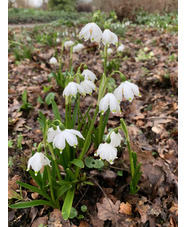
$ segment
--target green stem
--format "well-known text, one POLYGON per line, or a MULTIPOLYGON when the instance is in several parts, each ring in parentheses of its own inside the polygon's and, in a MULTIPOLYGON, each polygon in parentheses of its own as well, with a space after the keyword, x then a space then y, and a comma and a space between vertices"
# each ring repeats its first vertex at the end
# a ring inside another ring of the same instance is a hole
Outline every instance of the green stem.
POLYGON ((98 128, 99 130, 99 134, 98 132, 99 138, 98 136, 99 140, 99 144, 100 144, 102 140, 101 136, 102 138, 102 129, 103 119, 103 115, 104 114, 100 113, 100 119, 98 128))
POLYGON ((58 180, 62 180, 59 169, 56 158, 54 154, 54 152, 52 147, 49 143, 48 145, 49 149, 52 156, 52 160, 53 159, 56 171, 57 172, 58 180))
POLYGON ((107 45, 105 45, 104 50, 104 73, 106 76, 107 64, 107 49, 108 49, 107 45))
MULTIPOLYGON (((83 158, 86 153, 88 149, 87 147, 90 139, 91 137, 92 131, 97 115, 99 111, 99 106, 97 105, 93 118, 91 122, 91 124, 89 130, 87 134, 87 137, 86 137, 82 151, 79 156, 79 159, 82 160, 83 160, 83 158)), ((76 179, 79 173, 80 168, 78 167, 77 166, 75 174, 76 177, 76 179)))
POLYGON ((72 73, 72 56, 73 46, 71 46, 70 49, 70 55, 69 68, 70 73, 72 73))
POLYGON ((124 119, 120 119, 121 123, 121 127, 125 134, 126 140, 127 140, 127 144, 129 155, 130 162, 131 174, 133 180, 135 170, 134 168, 134 164, 132 154, 132 152, 130 144, 130 140, 127 127, 125 122, 124 119))

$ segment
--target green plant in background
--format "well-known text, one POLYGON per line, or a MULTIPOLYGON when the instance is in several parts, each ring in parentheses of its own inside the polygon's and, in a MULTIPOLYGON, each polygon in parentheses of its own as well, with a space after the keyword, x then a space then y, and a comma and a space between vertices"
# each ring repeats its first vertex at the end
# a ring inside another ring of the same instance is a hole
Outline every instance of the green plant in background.
POLYGON ((151 50, 150 53, 147 47, 143 48, 145 49, 140 49, 137 53, 137 57, 135 58, 137 62, 140 61, 144 61, 154 59, 154 54, 151 50))
POLYGON ((22 95, 22 101, 23 103, 19 109, 20 112, 22 110, 28 112, 29 110, 33 108, 31 104, 29 102, 28 104, 27 97, 27 90, 25 89, 22 95))
MULTIPOLYGON (((96 23, 89 23, 83 27, 79 34, 79 38, 89 39, 98 42, 101 47, 103 46, 103 62, 104 68, 98 89, 94 83, 97 78, 95 74, 89 70, 85 64, 82 62, 75 73, 72 67, 72 54, 74 43, 70 47, 70 59, 69 70, 64 74, 61 73, 63 67, 62 61, 63 47, 64 43, 62 41, 62 48, 61 55, 56 59, 52 59, 53 64, 58 60, 60 66, 59 72, 63 81, 62 85, 63 91, 62 95, 65 99, 65 119, 62 120, 58 107, 54 99, 55 94, 50 92, 47 96, 49 96, 45 102, 52 105, 53 114, 54 116, 52 120, 47 119, 42 112, 39 112, 39 116, 38 120, 43 134, 43 139, 37 147, 37 152, 33 151, 28 163, 27 169, 37 185, 37 187, 18 181, 17 182, 20 186, 30 190, 30 191, 39 193, 44 199, 22 202, 10 205, 11 208, 18 209, 41 205, 47 205, 60 210, 62 206, 62 215, 64 219, 77 217, 79 219, 85 218, 83 214, 78 214, 73 205, 75 191, 86 185, 94 185, 82 170, 84 167, 102 169, 104 164, 102 160, 111 164, 117 159, 117 148, 121 145, 122 137, 118 130, 122 130, 125 134, 130 160, 131 177, 130 192, 135 194, 138 190, 138 184, 141 174, 140 168, 142 164, 137 164, 137 154, 131 150, 130 141, 126 124, 123 118, 120 120, 120 124, 117 128, 113 128, 107 135, 104 142, 104 134, 109 116, 110 111, 114 114, 121 112, 120 107, 120 103, 123 97, 131 103, 135 95, 141 97, 138 86, 126 80, 126 78, 119 70, 115 70, 110 73, 108 69, 108 49, 111 44, 118 47, 118 38, 116 34, 112 32, 107 28, 103 33, 96 23), (80 102, 80 96, 84 97, 93 93, 93 91, 98 91, 96 109, 95 107, 93 117, 89 114, 92 105, 86 111, 81 109, 80 102), (84 160, 85 156, 91 145, 98 149, 94 155, 99 156, 102 161, 88 157, 84 160), (114 77, 115 73, 119 75, 121 84, 117 87, 114 77), (99 122, 96 127, 95 122, 99 116, 99 122), (76 103, 72 112, 72 102, 76 103), (61 171, 60 164, 63 168, 63 174, 61 171), (83 72, 80 71, 83 66, 83 72)), ((26 90, 22 96, 24 108, 28 107, 26 90)), ((83 206, 80 211, 85 212, 87 207, 83 206)), ((50 91, 45 86, 45 91, 50 91)))

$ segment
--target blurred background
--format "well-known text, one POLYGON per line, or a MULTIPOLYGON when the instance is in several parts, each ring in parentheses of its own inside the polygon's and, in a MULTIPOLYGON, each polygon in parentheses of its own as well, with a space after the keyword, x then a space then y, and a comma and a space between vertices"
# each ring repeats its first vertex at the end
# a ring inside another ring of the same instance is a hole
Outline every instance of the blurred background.
POLYGON ((136 12, 140 11, 144 11, 150 13, 160 13, 158 14, 174 12, 178 10, 178 0, 153 0, 155 1, 147 0, 129 0, 131 1, 125 0, 70 0, 8 0, 8 8, 18 9, 25 8, 31 9, 54 10, 61 10, 79 12, 92 12, 98 10, 105 12, 115 11, 118 19, 123 21, 124 17, 134 21, 136 20, 136 12))

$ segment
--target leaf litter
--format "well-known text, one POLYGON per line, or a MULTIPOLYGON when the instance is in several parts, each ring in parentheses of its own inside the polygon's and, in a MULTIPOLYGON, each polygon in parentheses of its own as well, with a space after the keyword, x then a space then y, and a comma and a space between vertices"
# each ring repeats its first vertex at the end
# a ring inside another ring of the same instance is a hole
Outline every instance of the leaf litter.
MULTIPOLYGON (((121 147, 118 153, 118 159, 113 167, 106 166, 101 172, 97 170, 86 170, 96 184, 86 191, 82 188, 76 195, 77 199, 74 203, 78 205, 77 209, 83 204, 87 205, 88 211, 83 221, 76 219, 64 222, 59 210, 53 210, 43 207, 20 210, 9 210, 10 218, 9 226, 17 226, 25 223, 25 217, 29 218, 30 226, 34 227, 40 224, 51 226, 86 226, 90 225, 99 227, 106 226, 177 226, 178 218, 178 208, 177 193, 178 181, 177 177, 178 171, 178 150, 177 146, 178 126, 177 118, 178 114, 177 94, 178 76, 177 61, 168 61, 170 54, 177 54, 177 34, 171 34, 153 29, 136 27, 128 27, 124 41, 119 40, 125 44, 125 50, 124 54, 128 57, 121 62, 120 70, 130 79, 140 87, 142 98, 136 99, 131 103, 125 102, 121 104, 122 116, 109 115, 108 127, 117 127, 121 116, 125 118, 128 126, 132 149, 137 152, 138 160, 142 165, 143 174, 140 183, 140 191, 135 195, 129 195, 130 174, 128 152, 125 145, 121 147), (153 51, 154 58, 143 61, 136 60, 138 50, 148 47, 149 51, 153 51), (122 176, 117 175, 117 171, 122 171, 122 176), (82 200, 78 202, 84 192, 86 192, 82 200), (142 40, 138 44, 137 40, 142 40)), ((48 86, 53 85, 50 91, 56 94, 56 99, 63 120, 65 115, 64 101, 54 80, 48 82, 48 76, 51 72, 53 66, 48 63, 54 52, 54 48, 34 43, 35 49, 32 54, 32 58, 23 60, 17 65, 14 54, 9 52, 9 104, 9 137, 15 144, 9 151, 9 155, 16 156, 13 166, 9 168, 9 198, 11 199, 13 191, 19 194, 19 186, 14 182, 18 179, 27 182, 31 181, 34 186, 34 181, 30 179, 24 169, 32 150, 36 149, 34 145, 42 141, 42 136, 37 119, 39 110, 52 119, 53 115, 50 106, 36 102, 39 96, 44 100, 47 94, 43 93, 43 85, 48 86), (27 113, 17 111, 22 104, 21 97, 26 87, 28 100, 34 108, 27 113), (17 146, 17 137, 21 132, 23 136, 22 149, 17 146)), ((75 70, 84 61, 94 73, 100 78, 103 68, 98 48, 94 43, 86 42, 86 53, 73 54, 73 66, 75 70)), ((94 96, 87 96, 85 100, 81 100, 81 106, 86 108, 91 104, 96 105, 94 96)), ((36 194, 25 191, 24 199, 37 198, 36 194)), ((65 68, 69 65, 68 52, 64 52, 65 68)), ((24 30, 15 30, 18 37, 24 30)), ((57 46, 57 51, 60 52, 60 46, 57 46)), ((90 155, 95 150, 91 148, 90 155)))

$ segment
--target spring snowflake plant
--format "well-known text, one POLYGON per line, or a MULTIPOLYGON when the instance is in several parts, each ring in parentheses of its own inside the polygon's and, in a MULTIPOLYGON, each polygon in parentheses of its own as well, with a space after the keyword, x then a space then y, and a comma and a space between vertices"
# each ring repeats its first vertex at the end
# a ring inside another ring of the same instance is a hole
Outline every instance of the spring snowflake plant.
MULTIPOLYGON (((112 130, 107 136, 106 141, 103 141, 104 132, 106 127, 110 112, 114 114, 121 112, 120 103, 123 99, 131 102, 135 95, 141 97, 138 86, 126 80, 125 76, 119 71, 113 71, 109 76, 107 73, 107 50, 110 45, 115 45, 118 47, 118 36, 108 29, 102 32, 98 25, 93 22, 84 26, 80 32, 79 37, 86 40, 98 41, 100 48, 104 48, 104 70, 99 84, 99 88, 96 87, 95 82, 98 77, 92 72, 82 63, 73 75, 70 69, 63 81, 63 90, 62 95, 65 99, 65 119, 62 118, 57 105, 54 100, 51 100, 54 117, 52 121, 46 118, 42 112, 39 112, 39 116, 38 120, 40 124, 43 135, 43 140, 39 145, 35 153, 28 161, 28 171, 38 186, 37 187, 18 181, 19 185, 33 192, 39 193, 44 199, 39 199, 31 201, 19 202, 9 206, 12 208, 24 208, 41 205, 48 205, 54 208, 62 209, 62 214, 64 219, 68 219, 71 211, 75 192, 78 188, 87 184, 92 185, 85 173, 81 170, 84 168, 84 158, 92 143, 96 149, 95 156, 97 156, 113 165, 117 157, 117 148, 120 146, 123 139, 119 131, 120 129, 124 132, 127 143, 130 161, 131 177, 130 192, 135 194, 138 190, 138 182, 141 176, 142 172, 140 172, 141 163, 137 165, 137 154, 131 150, 130 141, 126 124, 124 119, 120 119, 120 125, 112 130), (97 93, 97 104, 92 118, 89 113, 91 106, 86 111, 81 111, 80 104, 80 100, 87 95, 91 95, 95 90, 97 93), (117 73, 120 75, 121 83, 116 89, 110 79, 117 73), (95 125, 96 118, 99 117, 99 123, 97 127, 95 125), (72 112, 72 100, 76 100, 72 112), (84 70, 81 72, 81 66, 84 66, 84 70)), ((73 51, 74 42, 62 43, 62 52, 64 47, 73 51)))

